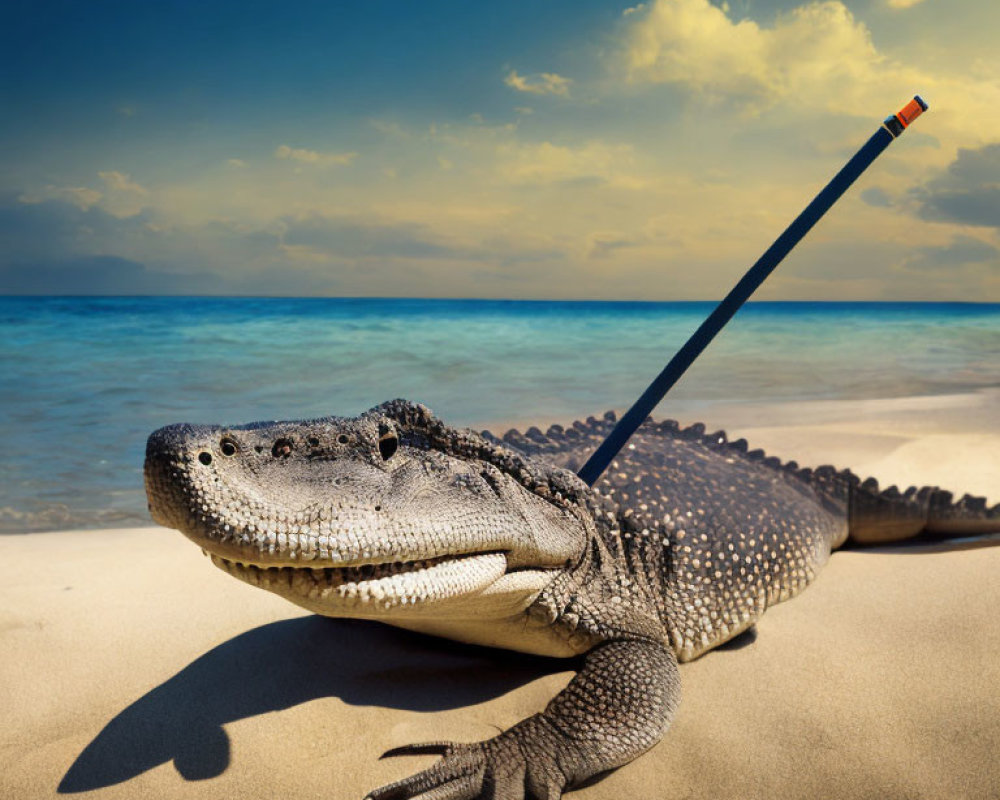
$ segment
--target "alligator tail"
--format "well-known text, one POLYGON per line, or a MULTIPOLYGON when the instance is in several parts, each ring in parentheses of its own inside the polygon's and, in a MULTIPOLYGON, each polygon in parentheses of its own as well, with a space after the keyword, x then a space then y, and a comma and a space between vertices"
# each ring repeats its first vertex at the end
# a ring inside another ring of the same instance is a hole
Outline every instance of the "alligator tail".
POLYGON ((859 544, 875 544, 898 541, 923 534, 947 538, 1000 533, 1000 503, 988 508, 986 498, 965 495, 956 501, 951 492, 935 487, 912 487, 901 493, 895 485, 880 491, 876 479, 861 481, 851 474, 848 484, 848 515, 849 541, 859 544))

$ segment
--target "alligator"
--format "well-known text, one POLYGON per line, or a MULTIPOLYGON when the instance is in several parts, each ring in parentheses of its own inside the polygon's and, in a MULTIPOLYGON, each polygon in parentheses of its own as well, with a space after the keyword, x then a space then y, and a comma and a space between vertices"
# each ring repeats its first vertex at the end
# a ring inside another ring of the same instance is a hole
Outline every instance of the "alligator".
POLYGON ((769 606, 792 597, 807 587, 834 550, 846 544, 875 544, 922 536, 955 537, 1000 531, 1000 505, 930 487, 880 490, 877 482, 826 466, 811 470, 770 456, 720 432, 647 419, 593 488, 574 473, 614 426, 614 413, 566 426, 507 432, 503 437, 450 427, 422 405, 395 399, 357 416, 224 427, 181 424, 158 429, 148 440, 144 475, 151 514, 162 525, 178 529, 205 550, 214 564, 242 581, 278 594, 317 614, 369 619, 458 641, 577 660, 578 672, 545 709, 488 740, 474 743, 434 742, 398 747, 386 755, 433 753, 442 757, 425 771, 371 792, 367 800, 503 798, 551 800, 592 777, 632 761, 662 739, 679 705, 678 663, 696 658, 752 627, 769 606))

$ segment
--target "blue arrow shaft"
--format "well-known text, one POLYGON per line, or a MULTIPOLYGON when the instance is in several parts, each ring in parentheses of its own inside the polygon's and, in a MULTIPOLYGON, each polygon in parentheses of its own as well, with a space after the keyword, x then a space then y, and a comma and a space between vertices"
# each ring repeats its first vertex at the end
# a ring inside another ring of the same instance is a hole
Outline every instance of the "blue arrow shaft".
POLYGON ((664 396, 731 318, 785 257, 849 187, 896 137, 883 124, 764 253, 681 348, 628 411, 620 419, 613 430, 577 474, 589 485, 593 485, 632 435, 664 396))

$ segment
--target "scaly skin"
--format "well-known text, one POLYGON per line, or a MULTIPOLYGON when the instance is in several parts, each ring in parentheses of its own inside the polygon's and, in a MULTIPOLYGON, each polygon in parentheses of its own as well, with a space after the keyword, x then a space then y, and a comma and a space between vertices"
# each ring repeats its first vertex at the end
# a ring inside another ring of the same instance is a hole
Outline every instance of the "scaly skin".
POLYGON ((932 488, 879 492, 877 485, 829 467, 803 471, 696 425, 681 431, 674 422, 646 423, 594 488, 588 487, 573 473, 609 431, 614 415, 547 431, 510 432, 502 438, 450 428, 421 406, 397 399, 359 416, 227 428, 181 425, 160 429, 149 438, 145 471, 151 513, 159 523, 179 529, 211 554, 214 563, 239 578, 323 615, 367 618, 464 641, 553 656, 585 655, 581 671, 545 710, 484 743, 418 745, 395 752, 439 752, 444 758, 419 775, 372 792, 372 799, 558 798, 566 788, 636 758, 663 737, 679 701, 677 662, 693 659, 750 627, 770 605, 793 596, 807 586, 834 549, 846 541, 885 542, 930 531, 945 535, 1000 531, 1000 507, 969 496, 954 504, 949 494, 932 488))

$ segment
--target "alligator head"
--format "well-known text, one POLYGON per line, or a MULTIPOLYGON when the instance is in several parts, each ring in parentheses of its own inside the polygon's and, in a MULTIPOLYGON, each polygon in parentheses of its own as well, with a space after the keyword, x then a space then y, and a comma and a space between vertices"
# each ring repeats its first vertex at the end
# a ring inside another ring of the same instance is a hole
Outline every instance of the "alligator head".
MULTIPOLYGON (((581 560, 592 524, 580 497, 590 491, 573 473, 535 461, 497 441, 445 425, 422 406, 397 399, 354 418, 329 417, 310 421, 262 423, 233 427, 174 425, 159 429, 148 438, 144 475, 151 514, 159 524, 178 529, 202 547, 219 567, 247 583, 270 590, 307 609, 324 615, 369 618, 467 641, 510 646, 497 623, 519 618, 555 576, 581 560)), ((516 648, 550 653, 551 646, 516 648)))

